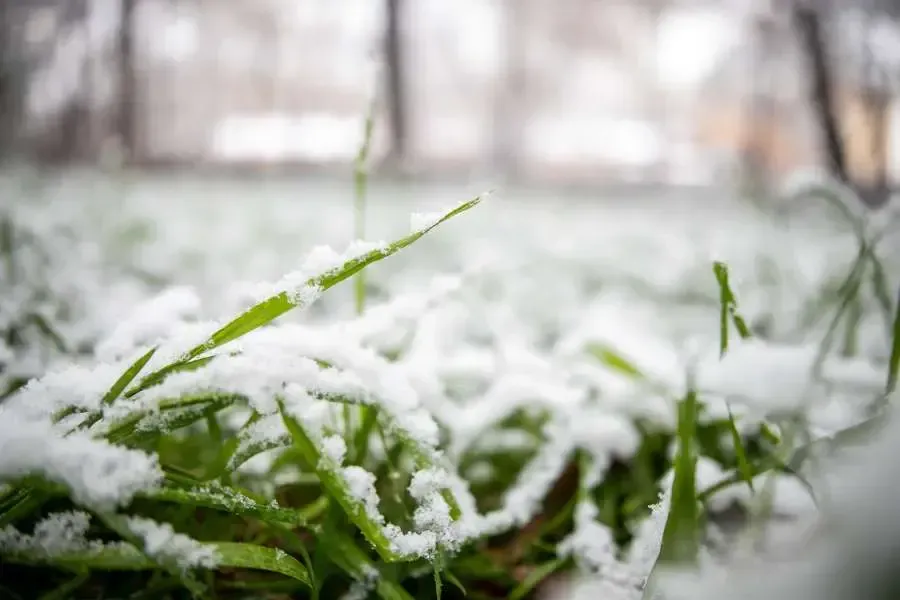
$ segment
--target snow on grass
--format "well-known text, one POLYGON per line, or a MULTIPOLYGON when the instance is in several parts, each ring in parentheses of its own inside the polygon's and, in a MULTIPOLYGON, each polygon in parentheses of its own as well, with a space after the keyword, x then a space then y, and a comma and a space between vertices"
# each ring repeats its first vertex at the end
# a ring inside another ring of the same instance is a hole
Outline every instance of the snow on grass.
POLYGON ((143 549, 151 558, 172 562, 182 569, 197 567, 214 568, 217 562, 217 556, 215 550, 173 530, 172 526, 167 523, 160 523, 150 519, 139 517, 129 517, 126 522, 130 531, 141 539, 143 543, 143 549))
MULTIPOLYGON (((323 201, 320 212, 305 209, 288 196, 250 209, 245 198, 162 202, 149 213, 138 197, 122 198, 122 213, 146 220, 156 235, 127 242, 122 256, 143 257, 144 267, 171 284, 99 326, 104 338, 84 364, 50 369, 0 406, 0 480, 16 480, 33 473, 67 486, 74 501, 101 511, 126 506, 134 495, 158 486, 162 475, 156 456, 95 439, 139 416, 135 432, 166 435, 167 443, 207 436, 222 442, 222 472, 212 474, 271 499, 282 486, 305 486, 332 472, 388 543, 392 559, 437 559, 467 547, 465 542, 510 533, 539 519, 546 498, 576 456, 586 456, 589 470, 578 475, 593 489, 616 477, 623 464, 636 470, 627 482, 613 481, 629 494, 633 486, 669 486, 671 476, 636 484, 647 451, 666 461, 665 447, 643 447, 654 435, 670 435, 675 428, 676 399, 683 396, 696 357, 703 427, 718 428, 731 406, 741 435, 758 438, 762 421, 799 412, 813 435, 827 435, 862 419, 884 383, 883 318, 872 295, 863 297, 858 344, 843 357, 837 351, 825 357, 819 373, 814 369, 823 322, 797 330, 804 314, 839 276, 848 236, 833 231, 787 234, 780 225, 735 207, 500 203, 482 207, 479 218, 424 241, 367 275, 366 313, 355 316, 348 285, 322 293, 311 279, 369 251, 385 251, 385 243, 351 243, 346 252, 334 252, 347 238, 349 214, 323 201), (310 311, 286 315, 218 348, 212 361, 173 373, 160 383, 101 407, 100 400, 123 370, 150 345, 161 345, 142 376, 182 356, 202 341, 235 309, 280 293, 310 311), (741 309, 754 329, 768 329, 751 340, 734 342, 724 360, 718 360, 718 295, 707 258, 725 256, 740 282, 741 309), (313 446, 315 461, 304 465, 285 452, 294 441, 288 436, 278 407, 296 420, 313 446), (400 453, 390 468, 410 478, 405 488, 386 492, 404 497, 400 515, 378 494, 391 489, 376 473, 400 453), (228 396, 215 421, 227 431, 203 430, 207 403, 173 409, 171 402, 228 396), (87 431, 66 436, 80 421, 98 410, 104 421, 87 431), (64 406, 80 410, 54 428, 45 422, 64 406), (352 434, 372 415, 370 437, 360 449, 352 434), (480 511, 476 494, 488 489, 492 505, 480 511), (495 456, 515 460, 516 470, 496 466, 495 456), (305 248, 308 258, 297 265, 294 257, 305 248), (797 246, 785 257, 785 239, 797 246)), ((578 499, 571 529, 556 550, 598 576, 610 597, 634 598, 655 563, 668 510, 667 496, 649 518, 642 516, 655 493, 643 488, 626 525, 636 536, 628 548, 619 548, 594 499, 578 499)), ((183 564, 212 565, 204 547, 175 532, 169 523, 131 518, 150 555, 171 550, 183 564)), ((776 514, 801 517, 813 511, 805 488, 794 477, 775 476, 773 506, 776 514)), ((741 482, 724 488, 706 503, 713 516, 731 506, 750 506, 751 490, 741 482)), ((700 455, 695 469, 698 492, 731 475, 719 460, 700 455)), ((115 256, 123 242, 102 220, 78 222, 115 256)), ((409 211, 401 200, 385 202, 373 229, 388 229, 409 211)), ((422 231, 437 222, 437 215, 413 215, 412 230, 422 231)), ((726 434, 717 445, 726 459, 735 448, 726 434)), ((215 488, 199 485, 195 491, 215 495, 215 488)), ((791 428, 771 426, 784 439, 791 428)), ((371 589, 376 576, 353 589, 371 589)))
POLYGON ((130 449, 92 438, 82 432, 68 435, 44 422, 23 419, 13 410, 0 405, 0 480, 18 479, 31 475, 41 475, 52 481, 67 486, 76 502, 103 510, 111 510, 129 503, 136 493, 154 488, 161 482, 162 474, 156 457, 139 450, 130 449))
POLYGON ((0 529, 0 552, 15 554, 24 554, 45 559, 50 559, 62 555, 83 554, 96 553, 107 547, 126 544, 121 542, 107 543, 86 538, 91 518, 89 514, 79 511, 68 512, 52 513, 36 523, 31 534, 22 533, 10 525, 0 529))

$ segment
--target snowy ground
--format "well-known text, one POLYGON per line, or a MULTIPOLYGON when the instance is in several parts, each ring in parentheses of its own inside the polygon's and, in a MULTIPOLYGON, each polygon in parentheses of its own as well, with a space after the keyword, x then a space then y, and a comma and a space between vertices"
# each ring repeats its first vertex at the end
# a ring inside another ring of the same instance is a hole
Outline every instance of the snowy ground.
MULTIPOLYGON (((713 259, 728 262, 741 309, 753 328, 779 344, 741 346, 732 362, 701 379, 715 408, 724 396, 740 397, 739 410, 750 427, 767 413, 798 406, 823 326, 803 324, 827 287, 841 282, 856 254, 856 242, 848 227, 821 211, 799 207, 776 218, 715 192, 561 194, 499 189, 482 204, 431 233, 415 245, 365 271, 369 291, 366 318, 354 320, 352 281, 327 292, 307 311, 284 318, 324 333, 337 322, 351 322, 348 335, 387 353, 402 351, 402 371, 428 413, 451 432, 447 450, 451 458, 486 440, 478 438, 519 405, 535 405, 555 411, 564 427, 562 453, 580 446, 595 459, 599 474, 611 457, 633 454, 636 434, 628 422, 639 417, 671 427, 675 421, 671 397, 639 388, 584 353, 593 343, 614 349, 675 397, 684 389, 686 364, 693 357, 716 356, 719 335, 718 290, 711 266, 713 259), (451 399, 441 389, 455 389, 451 399)), ((326 243, 341 252, 353 238, 353 187, 344 183, 288 180, 108 179, 87 174, 3 180, 6 193, 31 198, 15 207, 14 216, 52 232, 47 272, 73 313, 59 328, 70 339, 97 343, 86 363, 115 360, 147 345, 179 337, 186 323, 229 319, 285 274, 296 270, 313 248, 326 243), (82 239, 75 244, 52 231, 68 227, 82 239)), ((870 294, 861 300, 858 341, 850 357, 825 363, 825 392, 807 409, 812 433, 825 435, 862 418, 866 399, 883 386, 888 349, 883 318, 870 294)), ((410 213, 436 211, 487 191, 491 186, 400 186, 372 184, 364 238, 389 241, 410 232, 410 213)), ((807 515, 811 504, 796 485, 776 485, 776 510, 788 516, 807 515)), ((710 460, 697 471, 706 486, 723 475, 710 460)), ((892 281, 896 284, 896 252, 882 251, 892 281)), ((574 549, 590 564, 591 548, 574 549)), ((506 508, 514 512, 532 510, 525 504, 506 508)))

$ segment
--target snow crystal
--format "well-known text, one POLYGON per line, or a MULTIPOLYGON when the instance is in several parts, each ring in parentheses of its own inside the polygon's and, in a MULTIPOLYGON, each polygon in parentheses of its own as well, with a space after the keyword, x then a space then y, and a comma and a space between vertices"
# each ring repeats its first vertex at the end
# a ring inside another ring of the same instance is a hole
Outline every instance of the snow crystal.
POLYGON ((214 548, 200 543, 185 535, 176 533, 169 523, 159 523, 153 520, 140 517, 128 517, 127 522, 129 530, 143 540, 144 550, 148 555, 155 558, 173 562, 183 569, 198 567, 212 568, 216 566, 218 559, 217 554, 214 548))

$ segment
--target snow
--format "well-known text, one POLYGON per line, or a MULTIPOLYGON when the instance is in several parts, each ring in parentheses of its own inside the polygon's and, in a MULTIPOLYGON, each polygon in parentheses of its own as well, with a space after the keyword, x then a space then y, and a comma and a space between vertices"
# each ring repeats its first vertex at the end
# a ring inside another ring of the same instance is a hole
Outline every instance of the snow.
POLYGON ((44 559, 51 559, 62 555, 83 554, 100 551, 106 547, 113 548, 124 545, 123 543, 105 543, 95 540, 88 540, 86 536, 90 523, 91 515, 80 511, 52 513, 36 523, 32 534, 24 534, 10 525, 0 529, 0 551, 38 557, 44 559))
POLYGON ((153 489, 162 480, 162 474, 156 457, 140 451, 114 445, 81 433, 64 436, 62 431, 43 422, 22 419, 15 409, 4 405, 0 406, 0 480, 18 479, 33 474, 38 474, 68 487, 75 501, 86 506, 109 510, 128 504, 137 492, 153 489))
POLYGON ((173 562, 185 570, 194 567, 214 568, 217 563, 217 555, 214 548, 202 544, 182 534, 176 533, 168 523, 159 523, 151 519, 139 517, 128 517, 127 522, 128 529, 143 541, 143 549, 151 557, 155 559, 173 562))

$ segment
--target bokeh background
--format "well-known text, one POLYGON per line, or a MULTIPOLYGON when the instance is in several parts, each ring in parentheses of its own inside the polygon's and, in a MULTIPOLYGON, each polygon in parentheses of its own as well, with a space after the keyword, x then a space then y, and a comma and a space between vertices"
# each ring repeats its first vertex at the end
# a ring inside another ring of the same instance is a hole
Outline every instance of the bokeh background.
MULTIPOLYGON (((3 154, 38 163, 218 170, 346 170, 359 148, 368 102, 376 95, 375 171, 406 176, 462 179, 476 177, 553 184, 729 185, 738 182, 770 185, 798 169, 829 165, 814 99, 813 61, 794 14, 796 2, 745 0, 305 0, 3 0, 0 18, 2 45, 3 154)), ((894 94, 900 49, 896 1, 831 1, 814 3, 848 173, 861 185, 876 186, 899 177, 897 104, 894 94)))

